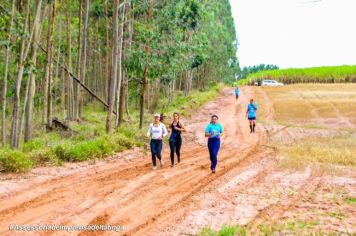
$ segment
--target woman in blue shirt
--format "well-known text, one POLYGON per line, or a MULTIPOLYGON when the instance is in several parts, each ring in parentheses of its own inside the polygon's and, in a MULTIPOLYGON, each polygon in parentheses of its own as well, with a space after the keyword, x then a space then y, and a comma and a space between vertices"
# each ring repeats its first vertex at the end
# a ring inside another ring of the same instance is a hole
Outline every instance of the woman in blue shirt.
POLYGON ((238 100, 239 96, 239 92, 240 93, 238 86, 237 88, 236 86, 235 91, 236 100, 238 100))
POLYGON ((255 101, 252 99, 250 99, 250 102, 247 107, 246 115, 249 121, 250 127, 251 134, 255 132, 256 118, 257 104, 253 102, 255 101))
POLYGON ((212 173, 216 173, 217 159, 218 152, 220 148, 220 137, 222 136, 223 130, 222 126, 218 122, 218 116, 216 115, 211 116, 211 121, 205 130, 205 137, 208 137, 208 147, 210 156, 211 164, 211 169, 212 173))

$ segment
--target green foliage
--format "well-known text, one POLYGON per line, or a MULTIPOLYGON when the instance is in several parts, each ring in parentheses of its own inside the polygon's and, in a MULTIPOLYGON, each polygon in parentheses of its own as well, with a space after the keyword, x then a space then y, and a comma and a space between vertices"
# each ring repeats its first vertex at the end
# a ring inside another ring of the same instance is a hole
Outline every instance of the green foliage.
POLYGON ((237 75, 239 80, 240 79, 244 79, 248 77, 248 75, 253 74, 258 72, 274 70, 278 70, 279 69, 278 66, 274 65, 267 64, 259 64, 261 65, 253 66, 243 67, 241 71, 240 69, 237 75))
MULTIPOLYGON (((41 120, 44 97, 43 79, 46 73, 47 55, 38 47, 37 52, 37 63, 33 71, 36 76, 36 93, 34 99, 33 139, 26 143, 21 143, 22 159, 27 158, 36 166, 46 164, 60 165, 64 160, 77 161, 103 157, 115 151, 120 151, 137 146, 142 146, 143 132, 134 128, 137 116, 137 109, 144 68, 148 67, 148 82, 160 81, 160 90, 158 96, 163 98, 158 105, 159 109, 169 112, 181 109, 186 114, 218 95, 218 88, 211 90, 203 90, 213 84, 233 79, 238 65, 236 55, 237 44, 235 29, 228 0, 179 0, 175 1, 169 0, 154 2, 151 13, 148 5, 149 1, 131 0, 124 29, 123 67, 129 80, 129 101, 131 120, 110 137, 105 134, 105 124, 106 115, 101 106, 97 106, 84 94, 83 99, 86 107, 80 122, 69 122, 69 126, 77 133, 61 132, 44 132, 41 120), (184 77, 188 73, 193 74, 192 93, 187 97, 180 96, 182 91, 176 91, 174 103, 170 104, 164 97, 164 88, 173 82, 184 77), (133 24, 133 38, 129 39, 129 22, 133 24), (130 39, 130 46, 126 43, 130 39), (193 89, 200 89, 199 93, 193 89)), ((71 41, 71 66, 73 74, 77 73, 78 65, 79 39, 79 1, 57 1, 53 37, 52 95, 53 107, 53 115, 62 119, 69 111, 63 111, 63 106, 67 107, 67 100, 68 90, 63 91, 66 81, 66 74, 59 65, 64 63, 68 68, 68 46, 71 41), (67 13, 71 13, 71 21, 67 23, 67 13), (70 27, 70 35, 66 33, 70 27)), ((85 84, 100 97, 105 98, 104 79, 107 55, 112 54, 112 1, 99 0, 91 2, 89 12, 88 53, 85 84), (106 47, 106 33, 108 33, 110 44, 106 47), (108 12, 104 9, 107 3, 108 12)), ((7 136, 10 132, 12 103, 9 98, 14 97, 18 70, 21 40, 26 39, 26 45, 30 35, 28 27, 24 26, 26 9, 16 10, 15 22, 11 31, 11 41, 8 40, 10 29, 10 15, 0 11, 0 46, 4 49, 6 45, 11 49, 10 54, 7 98, 7 136)), ((27 58, 25 62, 25 70, 21 85, 20 104, 22 109, 26 90, 26 83, 28 79, 29 67, 32 62, 27 58)), ((48 15, 40 21, 42 32, 38 44, 41 48, 46 48, 46 35, 48 24, 48 15)), ((29 1, 30 11, 28 25, 32 26, 35 13, 35 2, 29 1)), ((5 1, 2 5, 6 11, 10 12, 12 1, 5 1)), ((0 65, 0 75, 4 75, 4 61, 0 65)), ((43 11, 49 2, 45 1, 41 3, 43 11)), ((19 159, 15 157, 7 161, 15 162, 19 159)), ((5 50, 0 50, 0 56, 4 56, 5 50)), ((4 77, 0 76, 1 85, 4 77)), ((16 152, 14 156, 21 155, 16 152)))
POLYGON ((33 166, 33 162, 32 161, 27 154, 24 153, 19 151, 11 150, 0 150, 0 171, 5 172, 24 172, 28 170, 33 166))
POLYGON ((352 204, 356 204, 356 197, 353 197, 351 196, 346 198, 346 202, 351 205, 352 204))
POLYGON ((30 152, 29 155, 30 158, 33 162, 35 166, 51 165, 60 166, 63 164, 63 161, 57 157, 53 150, 51 149, 46 149, 48 148, 44 149, 40 149, 30 152))
POLYGON ((115 133, 116 134, 102 136, 91 140, 83 141, 73 144, 66 142, 62 144, 56 146, 53 150, 55 154, 60 160, 73 162, 89 160, 89 159, 102 158, 115 152, 121 152, 125 150, 130 149, 136 146, 141 146, 142 144, 133 138, 128 137, 123 134, 115 133))
POLYGON ((199 4, 197 0, 185 0, 183 6, 180 10, 179 15, 179 23, 183 30, 193 30, 197 28, 201 13, 200 5, 199 4))
POLYGON ((22 148, 23 152, 30 152, 34 150, 37 150, 44 146, 45 146, 45 141, 46 140, 37 138, 32 140, 31 140, 28 142, 24 143, 22 148))
POLYGON ((277 70, 269 71, 265 71, 249 75, 245 80, 240 80, 238 84, 254 84, 254 82, 258 80, 271 79, 288 84, 297 83, 335 83, 356 82, 356 65, 352 66, 339 66, 317 67, 312 68, 290 69, 277 70))
POLYGON ((132 85, 135 89, 139 88, 141 80, 146 63, 149 65, 148 76, 151 81, 158 79, 165 85, 172 81, 177 80, 182 73, 194 69, 205 68, 204 79, 207 82, 211 81, 218 82, 233 80, 238 67, 236 55, 237 45, 235 28, 233 19, 231 15, 231 8, 228 0, 222 0, 212 1, 204 0, 200 1, 196 0, 192 0, 186 1, 181 0, 177 1, 164 1, 158 5, 150 22, 147 19, 147 5, 141 3, 135 10, 135 22, 134 26, 135 36, 135 43, 130 50, 125 49, 129 55, 125 65, 128 71, 129 75, 135 79, 132 85), (147 55, 143 49, 147 47, 150 49, 147 55))
POLYGON ((237 235, 241 236, 250 235, 325 235, 326 232, 320 229, 320 224, 316 221, 309 221, 292 220, 284 222, 277 222, 270 224, 260 224, 256 226, 249 225, 245 226, 235 225, 237 226, 223 226, 220 230, 216 231, 209 228, 205 228, 198 233, 199 236, 230 236, 237 235))
MULTIPOLYGON (((0 171, 19 172, 27 171, 33 166, 53 165, 60 166, 65 161, 75 162, 104 157, 110 155, 115 152, 119 152, 136 147, 143 147, 146 139, 143 131, 128 123, 118 128, 116 132, 110 135, 106 135, 104 129, 104 125, 101 121, 105 118, 106 113, 92 105, 90 108, 84 108, 85 119, 82 123, 71 126, 78 133, 71 137, 61 137, 60 133, 52 132, 44 134, 22 145, 22 151, 13 151, 0 149, 0 171)), ((162 99, 159 105, 161 111, 167 114, 171 114, 175 111, 179 110, 181 115, 190 116, 192 112, 208 101, 215 98, 219 93, 223 85, 219 84, 210 87, 203 91, 192 91, 188 97, 178 92, 173 103, 169 103, 166 98, 162 99)), ((136 121, 138 114, 133 112, 132 117, 133 124, 136 121)))
POLYGON ((219 231, 215 231, 210 228, 206 228, 202 230, 199 234, 199 236, 231 236, 238 235, 245 236, 246 234, 246 229, 245 231, 244 227, 238 226, 223 226, 219 231))
POLYGON ((100 158, 111 153, 113 149, 109 144, 104 138, 97 138, 97 139, 86 141, 80 142, 76 144, 72 145, 68 143, 59 145, 54 148, 54 152, 59 159, 72 162, 88 160, 89 159, 100 158))

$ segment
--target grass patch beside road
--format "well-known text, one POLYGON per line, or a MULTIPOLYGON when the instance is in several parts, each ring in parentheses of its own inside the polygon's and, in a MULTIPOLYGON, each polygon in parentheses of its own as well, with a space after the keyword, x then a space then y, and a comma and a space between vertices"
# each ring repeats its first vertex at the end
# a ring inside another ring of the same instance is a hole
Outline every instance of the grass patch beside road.
MULTIPOLYGON (((131 113, 130 120, 126 122, 119 128, 111 134, 106 134, 105 129, 106 112, 104 112, 102 106, 94 103, 84 109, 83 119, 80 123, 72 122, 68 125, 76 132, 74 134, 52 131, 54 132, 45 133, 39 122, 35 122, 35 138, 26 143, 21 143, 20 150, 0 149, 0 172, 25 172, 36 166, 46 166, 51 165, 59 166, 66 162, 78 162, 93 159, 97 159, 138 146, 142 146, 148 140, 145 136, 146 128, 151 121, 152 115, 146 112, 145 117, 145 125, 142 130, 138 129, 138 125, 139 115, 137 111, 131 113)), ((210 87, 203 91, 192 91, 190 95, 186 96, 177 94, 171 104, 165 99, 160 100, 156 111, 163 112, 169 116, 175 111, 180 112, 182 116, 188 117, 201 106, 207 102, 217 97, 223 85, 219 84, 210 87)))

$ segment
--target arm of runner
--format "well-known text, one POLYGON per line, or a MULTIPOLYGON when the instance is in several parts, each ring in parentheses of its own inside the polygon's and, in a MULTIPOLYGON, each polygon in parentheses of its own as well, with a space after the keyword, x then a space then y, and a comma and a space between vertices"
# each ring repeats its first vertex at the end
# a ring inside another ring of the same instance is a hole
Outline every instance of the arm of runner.
POLYGON ((209 129, 209 125, 208 125, 205 130, 205 137, 209 137, 210 139, 211 135, 209 129))
POLYGON ((167 136, 168 134, 168 132, 166 126, 163 124, 162 123, 163 127, 163 137, 167 136))
POLYGON ((146 135, 148 136, 146 137, 151 137, 151 127, 152 129, 151 125, 149 127, 146 135))
POLYGON ((180 124, 181 128, 176 128, 175 126, 175 129, 181 132, 186 132, 186 130, 184 124, 181 122, 179 122, 179 126, 180 124))

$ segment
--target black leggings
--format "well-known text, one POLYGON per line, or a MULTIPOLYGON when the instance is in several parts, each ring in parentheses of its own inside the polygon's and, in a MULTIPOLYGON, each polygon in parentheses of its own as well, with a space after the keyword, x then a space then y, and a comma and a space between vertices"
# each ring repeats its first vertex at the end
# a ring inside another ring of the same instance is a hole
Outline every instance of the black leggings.
POLYGON ((174 140, 170 140, 169 142, 170 148, 170 152, 171 164, 174 165, 174 153, 176 153, 178 158, 178 164, 180 161, 180 151, 182 143, 182 139, 181 136, 177 136, 179 137, 175 137, 174 140))

